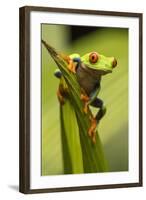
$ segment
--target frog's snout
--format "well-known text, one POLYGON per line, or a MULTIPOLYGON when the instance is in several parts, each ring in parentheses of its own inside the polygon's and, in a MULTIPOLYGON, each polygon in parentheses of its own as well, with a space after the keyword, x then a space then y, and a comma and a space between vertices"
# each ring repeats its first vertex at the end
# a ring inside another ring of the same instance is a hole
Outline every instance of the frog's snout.
POLYGON ((114 59, 112 63, 112 66, 114 69, 117 65, 117 61, 114 57, 114 59))

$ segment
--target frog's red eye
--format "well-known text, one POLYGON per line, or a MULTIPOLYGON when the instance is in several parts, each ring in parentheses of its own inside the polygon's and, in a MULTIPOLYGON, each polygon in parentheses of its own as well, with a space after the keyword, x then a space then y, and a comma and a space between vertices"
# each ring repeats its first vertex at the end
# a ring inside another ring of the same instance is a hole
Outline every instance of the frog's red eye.
POLYGON ((99 57, 99 55, 95 52, 94 52, 89 55, 89 59, 90 63, 96 63, 98 61, 99 57))

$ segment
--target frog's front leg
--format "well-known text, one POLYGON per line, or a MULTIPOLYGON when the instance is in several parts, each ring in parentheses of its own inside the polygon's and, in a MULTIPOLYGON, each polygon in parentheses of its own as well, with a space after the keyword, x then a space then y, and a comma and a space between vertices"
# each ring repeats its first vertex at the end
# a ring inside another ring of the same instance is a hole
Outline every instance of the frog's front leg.
POLYGON ((74 55, 68 56, 66 55, 62 55, 62 58, 69 64, 67 66, 69 70, 70 71, 74 73, 76 73, 76 69, 79 64, 81 61, 80 57, 78 56, 80 55, 75 54, 75 58, 74 56, 73 58, 74 55))
POLYGON ((98 98, 97 98, 91 103, 91 107, 92 106, 100 109, 99 110, 97 113, 95 117, 91 116, 91 125, 88 131, 89 136, 92 137, 93 142, 95 143, 96 141, 96 128, 99 123, 99 122, 105 114, 106 112, 106 107, 104 105, 102 100, 98 98))
POLYGON ((74 73, 76 73, 76 66, 73 60, 73 59, 66 55, 62 55, 62 57, 67 63, 68 64, 67 67, 69 70, 70 71, 74 73))

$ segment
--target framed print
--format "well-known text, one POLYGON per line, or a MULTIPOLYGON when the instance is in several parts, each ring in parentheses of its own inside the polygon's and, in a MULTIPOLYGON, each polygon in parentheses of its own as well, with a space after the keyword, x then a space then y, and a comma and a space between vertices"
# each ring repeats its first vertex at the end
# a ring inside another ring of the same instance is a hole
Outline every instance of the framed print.
POLYGON ((67 191, 86 190, 109 188, 128 187, 142 186, 142 13, 136 13, 71 9, 38 7, 31 7, 27 6, 20 8, 20 188, 20 192, 25 193, 33 193, 67 191))

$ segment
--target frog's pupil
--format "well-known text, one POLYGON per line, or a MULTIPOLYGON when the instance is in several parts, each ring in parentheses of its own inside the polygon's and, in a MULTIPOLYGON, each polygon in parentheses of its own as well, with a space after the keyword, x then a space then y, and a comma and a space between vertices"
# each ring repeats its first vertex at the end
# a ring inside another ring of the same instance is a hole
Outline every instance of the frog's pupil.
POLYGON ((98 59, 98 55, 95 53, 91 53, 89 58, 91 63, 96 63, 98 59))

